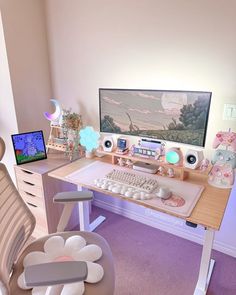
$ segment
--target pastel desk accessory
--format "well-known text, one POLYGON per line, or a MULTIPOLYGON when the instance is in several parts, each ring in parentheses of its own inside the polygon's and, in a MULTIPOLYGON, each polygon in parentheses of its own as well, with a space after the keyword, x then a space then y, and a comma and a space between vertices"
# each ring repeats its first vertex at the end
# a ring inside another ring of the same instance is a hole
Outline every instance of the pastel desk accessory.
POLYGON ((226 147, 231 146, 234 152, 235 150, 236 152, 236 133, 234 132, 225 132, 221 131, 217 133, 215 138, 213 142, 213 148, 217 148, 219 145, 228 146, 226 147))

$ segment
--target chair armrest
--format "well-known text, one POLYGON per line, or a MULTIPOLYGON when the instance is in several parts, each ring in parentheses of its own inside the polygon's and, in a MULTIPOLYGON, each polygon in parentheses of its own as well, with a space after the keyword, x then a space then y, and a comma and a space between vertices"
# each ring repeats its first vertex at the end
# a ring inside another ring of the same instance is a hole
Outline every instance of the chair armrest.
POLYGON ((53 201, 57 203, 77 202, 84 201, 89 201, 93 199, 93 192, 89 191, 72 191, 68 192, 62 192, 58 193, 54 196, 53 201))
POLYGON ((27 287, 48 286, 78 282, 86 279, 88 271, 86 262, 78 261, 64 261, 62 262, 56 262, 48 263, 33 265, 25 267, 25 282, 27 287))

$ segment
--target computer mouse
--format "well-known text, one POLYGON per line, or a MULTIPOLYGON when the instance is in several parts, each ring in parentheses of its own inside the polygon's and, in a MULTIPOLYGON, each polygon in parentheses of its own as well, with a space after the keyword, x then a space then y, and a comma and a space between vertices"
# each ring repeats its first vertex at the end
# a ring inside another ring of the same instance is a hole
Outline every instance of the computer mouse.
POLYGON ((159 190, 156 194, 157 197, 164 199, 169 199, 167 198, 171 197, 172 193, 170 189, 167 187, 159 187, 159 190))

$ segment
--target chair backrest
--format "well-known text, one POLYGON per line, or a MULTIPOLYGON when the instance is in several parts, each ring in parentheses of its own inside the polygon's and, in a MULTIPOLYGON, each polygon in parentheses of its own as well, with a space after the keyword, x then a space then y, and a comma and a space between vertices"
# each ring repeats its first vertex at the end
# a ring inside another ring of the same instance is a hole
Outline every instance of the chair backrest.
POLYGON ((31 235, 34 229, 35 225, 35 219, 31 212, 26 205, 14 185, 4 164, 0 163, 0 287, 2 283, 6 290, 8 290, 8 285, 13 267, 19 253, 27 240, 31 235))

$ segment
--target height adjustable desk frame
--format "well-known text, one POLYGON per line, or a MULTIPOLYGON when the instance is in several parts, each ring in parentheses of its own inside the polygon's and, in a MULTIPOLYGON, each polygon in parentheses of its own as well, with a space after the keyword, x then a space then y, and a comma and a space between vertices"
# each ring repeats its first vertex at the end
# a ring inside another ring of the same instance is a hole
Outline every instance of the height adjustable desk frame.
POLYGON ((79 214, 80 230, 85 231, 94 231, 101 223, 105 221, 106 218, 103 216, 102 215, 98 217, 92 222, 90 224, 89 212, 90 214, 90 202, 88 201, 84 202, 80 202, 79 205, 79 214))
POLYGON ((210 229, 206 229, 205 236, 204 244, 203 245, 202 254, 198 279, 196 287, 194 293, 194 295, 205 295, 207 292, 213 270, 215 264, 215 260, 211 259, 211 254, 213 246, 215 231, 210 229))
MULTIPOLYGON (((104 216, 100 216, 96 218, 91 224, 89 219, 90 207, 90 201, 85 201, 81 202, 77 200, 78 201, 68 202, 64 202, 64 208, 57 228, 57 232, 65 231, 64 230, 67 225, 73 210, 74 206, 78 203, 79 209, 79 218, 80 230, 83 231, 88 231, 92 232, 93 231, 106 219, 104 216)), ((80 189, 79 187, 78 192, 80 189)))
MULTIPOLYGON (((176 217, 180 218, 192 223, 203 226, 205 229, 205 234, 200 265, 198 280, 193 295, 206 295, 207 291, 209 285, 215 262, 211 257, 215 232, 220 229, 221 224, 230 194, 230 189, 222 190, 223 189, 218 189, 209 185, 206 180, 206 176, 197 175, 193 173, 193 177, 190 176, 189 182, 205 185, 205 189, 191 214, 188 218, 184 218, 175 214, 170 214, 176 217)), ((110 162, 106 159, 87 159, 83 158, 63 167, 55 170, 48 175, 50 176, 64 181, 68 181, 66 176, 90 164, 94 161, 100 160, 101 161, 110 162)), ((105 220, 105 217, 101 216, 91 224, 89 222, 89 202, 84 202, 79 205, 80 223, 82 230, 93 231, 99 224, 105 220)), ((116 197, 144 206, 137 200, 126 198, 120 195, 105 191, 95 187, 91 187, 82 183, 81 184, 78 178, 78 182, 74 182, 80 191, 82 187, 89 189, 116 197)), ((148 208, 169 214, 169 213, 152 206, 147 206, 148 208)))

